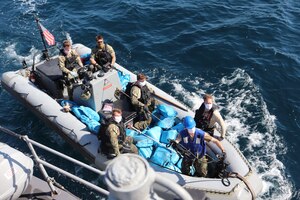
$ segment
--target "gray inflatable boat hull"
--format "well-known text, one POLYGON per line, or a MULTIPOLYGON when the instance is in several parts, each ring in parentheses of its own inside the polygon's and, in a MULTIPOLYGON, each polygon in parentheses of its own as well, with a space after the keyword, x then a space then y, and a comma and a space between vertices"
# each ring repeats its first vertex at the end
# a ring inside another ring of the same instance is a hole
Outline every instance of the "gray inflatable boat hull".
MULTIPOLYGON (((96 135, 90 133, 85 125, 70 113, 62 112, 62 108, 57 101, 30 82, 26 76, 26 69, 13 72, 7 72, 2 75, 2 85, 5 89, 19 100, 40 118, 56 131, 68 142, 72 145, 93 163, 101 169, 104 169, 109 161, 104 155, 98 152, 99 143, 96 135)), ((230 185, 225 187, 221 179, 215 178, 206 178, 192 177, 177 173, 153 164, 152 166, 158 174, 170 179, 187 189, 194 199, 215 199, 219 200, 230 199, 252 199, 252 195, 249 188, 244 182, 237 178, 228 178, 230 185)), ((226 161, 230 163, 229 170, 238 173, 244 178, 256 197, 262 191, 262 181, 239 150, 232 144, 228 140, 224 139, 222 143, 227 153, 226 161)), ((185 106, 169 95, 155 86, 151 85, 156 93, 175 103, 184 107, 185 106)), ((189 115, 194 116, 194 113, 190 110, 184 111, 181 109, 174 107, 178 114, 179 118, 189 115)), ((136 80, 136 75, 117 64, 116 68, 130 75, 132 80, 136 80)), ((158 186, 156 188, 161 195, 169 195, 169 190, 158 186)), ((220 150, 214 144, 208 143, 210 151, 217 152, 220 150)), ((43 62, 37 64, 40 66, 43 62)))

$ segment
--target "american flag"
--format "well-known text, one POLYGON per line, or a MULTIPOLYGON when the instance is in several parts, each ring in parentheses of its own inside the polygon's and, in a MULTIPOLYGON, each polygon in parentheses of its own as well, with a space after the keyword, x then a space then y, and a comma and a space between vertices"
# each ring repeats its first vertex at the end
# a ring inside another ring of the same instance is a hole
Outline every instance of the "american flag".
POLYGON ((43 35, 48 45, 51 46, 55 45, 55 39, 53 35, 40 23, 38 22, 41 29, 43 35))

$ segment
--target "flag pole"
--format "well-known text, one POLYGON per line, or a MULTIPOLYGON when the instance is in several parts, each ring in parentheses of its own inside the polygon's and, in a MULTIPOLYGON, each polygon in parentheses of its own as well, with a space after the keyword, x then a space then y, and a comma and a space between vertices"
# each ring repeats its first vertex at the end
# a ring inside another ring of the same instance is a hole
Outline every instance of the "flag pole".
POLYGON ((43 44, 45 49, 41 52, 43 52, 43 58, 46 58, 44 59, 49 60, 49 56, 48 51, 45 40, 42 29, 39 22, 39 18, 35 15, 34 15, 38 28, 39 29, 43 44))

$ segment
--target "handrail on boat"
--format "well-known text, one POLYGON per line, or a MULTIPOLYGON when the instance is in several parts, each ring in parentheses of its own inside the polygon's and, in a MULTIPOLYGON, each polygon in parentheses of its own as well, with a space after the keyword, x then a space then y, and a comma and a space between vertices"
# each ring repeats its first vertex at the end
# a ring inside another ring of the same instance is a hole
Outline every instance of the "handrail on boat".
MULTIPOLYGON (((68 172, 45 161, 40 159, 35 150, 33 146, 36 146, 58 156, 76 164, 89 170, 101 176, 107 176, 107 173, 109 173, 109 170, 103 171, 90 166, 77 160, 59 152, 54 150, 31 139, 26 135, 21 135, 3 127, 0 124, 0 131, 1 131, 10 135, 16 137, 21 140, 25 141, 31 152, 41 172, 48 184, 51 190, 52 195, 58 194, 54 185, 64 190, 63 186, 55 182, 54 178, 49 176, 46 171, 44 167, 45 166, 72 179, 77 181, 82 184, 90 188, 107 196, 114 196, 116 192, 124 193, 124 188, 113 192, 110 192, 91 183, 68 172)), ((155 175, 155 182, 160 185, 167 188, 172 191, 180 198, 178 199, 192 200, 192 198, 188 192, 177 184, 169 180, 159 176, 155 175)), ((139 193, 140 188, 135 190, 127 191, 127 194, 134 193, 139 193)), ((128 195, 133 197, 129 199, 136 200, 135 195, 128 195)), ((150 179, 149 182, 144 184, 152 184, 150 179)), ((132 158, 138 155, 131 155, 132 158)), ((145 159, 144 161, 146 164, 147 162, 145 159)), ((143 192, 147 192, 144 189, 143 192)), ((140 156, 139 158, 143 160, 140 156)))
POLYGON ((0 129, 1 131, 24 141, 25 141, 31 152, 33 156, 35 161, 38 165, 39 169, 41 172, 44 178, 47 182, 53 194, 58 194, 58 193, 55 188, 54 184, 56 184, 54 178, 50 177, 44 167, 45 166, 58 172, 70 178, 79 182, 80 183, 85 185, 90 188, 103 194, 108 196, 109 192, 106 190, 89 182, 70 173, 45 161, 40 159, 35 150, 33 146, 33 145, 45 150, 49 152, 65 159, 91 171, 101 176, 105 176, 105 172, 90 166, 86 164, 68 156, 52 149, 39 143, 35 141, 30 139, 27 135, 20 135, 10 130, 5 128, 0 125, 0 129))

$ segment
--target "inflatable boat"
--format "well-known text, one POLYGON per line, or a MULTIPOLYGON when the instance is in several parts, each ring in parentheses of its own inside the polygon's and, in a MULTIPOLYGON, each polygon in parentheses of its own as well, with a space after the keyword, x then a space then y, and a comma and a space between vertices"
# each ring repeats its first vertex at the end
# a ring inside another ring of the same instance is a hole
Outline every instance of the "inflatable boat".
MULTIPOLYGON (((136 75, 117 64, 106 73, 96 72, 87 78, 77 79, 73 85, 71 97, 65 94, 66 89, 63 82, 63 75, 58 66, 58 56, 55 56, 19 70, 3 73, 1 81, 2 87, 16 98, 59 134, 93 164, 103 170, 111 160, 99 150, 102 142, 97 139, 97 135, 86 122, 72 112, 64 112, 61 103, 63 99, 69 98, 79 106, 91 109, 99 114, 99 118, 109 118, 110 114, 108 107, 119 108, 123 110, 124 124, 130 123, 135 119, 136 114, 128 102, 128 98, 124 92, 128 83, 136 81, 136 75), (89 99, 82 98, 88 89, 89 99)), ((182 174, 180 168, 181 156, 167 145, 168 141, 175 138, 179 131, 183 129, 181 119, 187 115, 194 116, 194 112, 170 95, 148 82, 147 85, 154 90, 156 99, 159 103, 159 110, 155 110, 157 122, 142 133, 127 130, 126 134, 134 137, 136 145, 139 149, 139 155, 147 159, 157 173, 177 183, 186 189, 194 199, 215 199, 219 200, 232 199, 255 199, 262 190, 262 181, 253 168, 239 150, 227 139, 221 141, 227 153, 226 158, 222 160, 217 156, 222 153, 214 143, 207 143, 207 155, 211 164, 208 169, 214 174, 217 163, 223 166, 222 172, 208 178, 189 176, 182 174), (166 118, 167 124, 160 124, 166 118)), ((83 45, 77 43, 71 47, 76 50, 83 61, 88 61, 91 50, 83 45)), ((165 188, 156 184, 155 189, 159 195, 168 199, 173 194, 165 188)))

